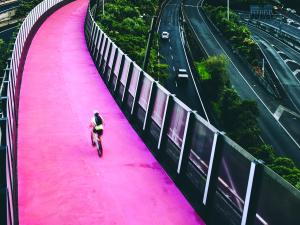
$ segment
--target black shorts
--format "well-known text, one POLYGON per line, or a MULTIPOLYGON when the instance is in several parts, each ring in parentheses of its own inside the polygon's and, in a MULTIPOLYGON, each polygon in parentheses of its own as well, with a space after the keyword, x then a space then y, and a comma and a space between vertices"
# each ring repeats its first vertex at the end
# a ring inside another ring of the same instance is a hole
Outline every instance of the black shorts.
POLYGON ((99 136, 103 135, 103 129, 99 130, 93 129, 93 132, 96 134, 101 135, 99 136))

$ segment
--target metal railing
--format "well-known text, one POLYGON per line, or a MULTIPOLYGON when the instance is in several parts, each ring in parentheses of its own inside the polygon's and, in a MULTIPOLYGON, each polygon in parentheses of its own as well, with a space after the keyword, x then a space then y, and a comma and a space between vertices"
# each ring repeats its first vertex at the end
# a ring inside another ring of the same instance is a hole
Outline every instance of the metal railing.
POLYGON ((298 37, 285 31, 282 29, 271 24, 269 24, 265 22, 257 20, 248 20, 248 23, 250 23, 254 26, 273 35, 292 47, 293 47, 297 50, 300 51, 300 37, 298 37))
POLYGON ((227 224, 295 224, 299 223, 298 209, 300 205, 300 192, 280 177, 221 132, 206 121, 177 98, 151 77, 134 62, 102 31, 94 20, 95 9, 91 10, 94 6, 91 0, 85 22, 85 33, 87 45, 99 73, 122 110, 155 155, 160 159, 166 159, 178 178, 183 179, 193 185, 197 191, 191 194, 194 202, 201 204, 205 211, 204 216, 208 223, 214 224, 220 224, 219 218, 227 224))
POLYGON ((0 102, 1 102, 0 135, 1 140, 0 151, 0 225, 9 225, 18 224, 18 212, 17 171, 17 132, 18 110, 18 104, 20 85, 24 63, 29 46, 35 32, 43 19, 56 8, 63 4, 71 1, 61 0, 45 0, 35 7, 24 20, 18 32, 12 52, 11 57, 8 61, 0 88, 1 97, 0 102))

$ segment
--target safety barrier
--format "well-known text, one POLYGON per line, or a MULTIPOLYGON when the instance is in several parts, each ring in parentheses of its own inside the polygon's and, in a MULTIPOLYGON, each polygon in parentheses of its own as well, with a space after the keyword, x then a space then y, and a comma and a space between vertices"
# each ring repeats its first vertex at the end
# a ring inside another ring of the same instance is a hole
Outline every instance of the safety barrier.
POLYGON ((18 110, 18 105, 20 86, 23 68, 27 52, 33 36, 43 20, 56 9, 62 5, 71 1, 63 0, 45 0, 35 7, 28 15, 23 22, 18 32, 12 52, 11 58, 9 58, 0 89, 1 97, 0 140, 1 141, 0 150, 0 225, 9 225, 18 224, 18 190, 17 179, 17 132, 18 110))
POLYGON ((300 37, 296 36, 285 31, 281 28, 275 26, 262 21, 256 20, 248 20, 248 24, 249 23, 264 31, 273 35, 292 47, 296 48, 299 52, 300 50, 300 37))
POLYGON ((95 11, 94 3, 91 1, 86 17, 85 26, 85 35, 88 48, 100 75, 122 110, 158 159, 166 161, 176 174, 177 180, 183 180, 196 188, 192 201, 201 204, 206 221, 212 224, 233 224, 297 224, 299 220, 297 212, 300 206, 300 192, 267 167, 206 121, 177 98, 151 77, 134 62, 102 31, 94 20, 93 15, 95 11))

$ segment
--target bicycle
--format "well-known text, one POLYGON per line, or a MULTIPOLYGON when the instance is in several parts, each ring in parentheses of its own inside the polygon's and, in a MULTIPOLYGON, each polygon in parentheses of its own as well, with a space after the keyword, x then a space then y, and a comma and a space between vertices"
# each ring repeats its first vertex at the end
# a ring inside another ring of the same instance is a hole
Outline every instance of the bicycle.
POLYGON ((93 133, 93 137, 92 144, 94 146, 96 146, 99 158, 100 157, 101 157, 103 153, 102 143, 101 136, 99 134, 95 133, 93 133))

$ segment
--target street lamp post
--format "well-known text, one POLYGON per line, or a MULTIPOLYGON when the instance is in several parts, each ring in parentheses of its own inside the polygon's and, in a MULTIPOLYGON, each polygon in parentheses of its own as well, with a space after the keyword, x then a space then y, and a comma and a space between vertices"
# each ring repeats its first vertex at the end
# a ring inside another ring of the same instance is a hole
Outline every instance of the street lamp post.
POLYGON ((103 1, 103 5, 102 3, 103 9, 102 7, 103 15, 103 17, 105 13, 104 8, 104 4, 105 4, 104 0, 103 1))
POLYGON ((148 36, 146 49, 144 58, 142 67, 146 72, 148 64, 149 60, 150 51, 151 51, 152 42, 154 34, 156 21, 157 17, 156 16, 152 16, 151 19, 151 23, 150 30, 148 32, 148 36))
POLYGON ((229 21, 229 0, 227 0, 227 18, 229 21))

